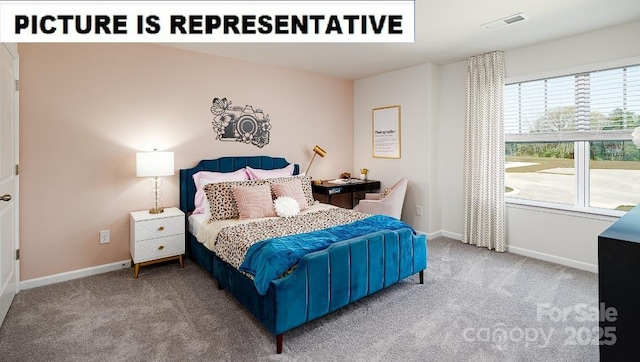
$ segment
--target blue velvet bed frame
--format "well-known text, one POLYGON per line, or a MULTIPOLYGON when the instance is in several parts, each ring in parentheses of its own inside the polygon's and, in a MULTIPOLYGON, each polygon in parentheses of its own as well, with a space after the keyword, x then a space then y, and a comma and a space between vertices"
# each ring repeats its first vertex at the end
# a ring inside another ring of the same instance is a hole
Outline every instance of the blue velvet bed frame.
MULTIPOLYGON (((219 289, 226 289, 258 319, 276 338, 276 352, 282 353, 283 333, 391 285, 411 275, 419 273, 421 285, 427 262, 426 236, 422 235, 414 236, 410 229, 395 231, 381 231, 361 237, 336 243, 324 250, 309 254, 302 258, 295 270, 287 276, 272 282, 266 295, 259 295, 252 280, 224 261, 196 240, 195 236, 187 232, 186 245, 187 254, 216 278, 219 289)), ((193 168, 180 170, 180 209, 188 214, 194 209, 195 184, 191 175, 199 171, 232 172, 247 166, 266 170, 281 168, 289 164, 285 159, 262 156, 247 157, 227 157, 211 160, 203 160, 193 168)), ((295 164, 294 174, 299 174, 299 166, 295 164)))

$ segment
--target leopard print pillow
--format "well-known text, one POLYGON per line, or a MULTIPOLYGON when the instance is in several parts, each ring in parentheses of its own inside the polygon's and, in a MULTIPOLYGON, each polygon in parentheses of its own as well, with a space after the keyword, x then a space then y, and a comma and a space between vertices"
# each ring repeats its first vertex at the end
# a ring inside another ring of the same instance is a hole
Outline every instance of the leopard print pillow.
POLYGON ((273 178, 263 180, 272 183, 282 183, 291 181, 296 178, 300 179, 307 204, 310 206, 315 204, 315 201, 313 197, 313 193, 311 183, 311 177, 298 175, 298 176, 285 177, 273 178))
POLYGON ((267 183, 266 180, 253 180, 249 181, 237 181, 213 183, 205 185, 203 189, 207 198, 211 212, 211 220, 222 220, 226 219, 239 218, 239 212, 233 191, 233 186, 246 186, 263 185, 267 183))

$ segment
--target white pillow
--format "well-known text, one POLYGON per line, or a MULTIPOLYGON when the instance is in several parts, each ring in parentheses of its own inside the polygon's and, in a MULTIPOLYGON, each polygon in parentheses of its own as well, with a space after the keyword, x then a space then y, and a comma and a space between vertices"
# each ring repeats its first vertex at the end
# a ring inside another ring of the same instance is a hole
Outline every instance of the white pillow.
POLYGON ((286 218, 295 216, 300 213, 300 207, 298 201, 290 197, 286 196, 281 196, 283 197, 279 197, 273 202, 275 211, 278 216, 286 218))
MULTIPOLYGON (((203 213, 207 219, 207 220, 211 218, 211 209, 209 205, 208 201, 204 204, 203 213)), ((198 190, 203 190, 203 194, 204 192, 204 186, 205 186, 210 183, 216 183, 216 181, 207 179, 200 179, 200 184, 198 190)), ((205 197, 205 202, 206 200, 206 195, 205 197)))
POLYGON ((282 177, 292 176, 293 175, 295 164, 290 164, 283 168, 270 170, 256 169, 252 168, 248 166, 246 167, 246 171, 248 175, 250 180, 258 180, 282 177))

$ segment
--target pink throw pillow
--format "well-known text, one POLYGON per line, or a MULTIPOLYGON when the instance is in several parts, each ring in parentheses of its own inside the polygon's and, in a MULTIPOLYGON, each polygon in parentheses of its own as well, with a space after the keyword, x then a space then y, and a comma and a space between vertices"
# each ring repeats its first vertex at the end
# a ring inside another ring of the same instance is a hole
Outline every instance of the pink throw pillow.
POLYGON ((265 180, 271 184, 276 184, 289 182, 294 179, 298 179, 301 181, 302 187, 308 206, 311 206, 315 204, 315 199, 314 201, 311 182, 311 178, 309 176, 297 175, 293 176, 274 178, 265 180))
POLYGON ((232 188, 234 196, 238 209, 239 215, 239 219, 249 219, 267 217, 272 217, 276 215, 271 196, 271 190, 268 184, 252 186, 233 186, 232 188))
POLYGON ((290 164, 284 168, 269 170, 255 169, 248 166, 246 168, 248 176, 250 180, 256 180, 267 179, 271 178, 292 176, 294 170, 295 164, 290 164))
POLYGON ((290 181, 279 183, 272 183, 271 188, 276 199, 280 197, 289 197, 297 201, 299 205, 300 210, 304 210, 308 208, 308 203, 304 192, 302 186, 302 181, 298 178, 294 178, 290 181))
POLYGON ((244 168, 243 168, 236 171, 227 173, 207 171, 200 171, 194 174, 193 175, 193 179, 196 186, 196 192, 194 200, 195 208, 192 214, 201 214, 205 213, 205 207, 208 207, 208 203, 203 188, 206 184, 211 183, 234 181, 245 181, 250 179, 244 168))

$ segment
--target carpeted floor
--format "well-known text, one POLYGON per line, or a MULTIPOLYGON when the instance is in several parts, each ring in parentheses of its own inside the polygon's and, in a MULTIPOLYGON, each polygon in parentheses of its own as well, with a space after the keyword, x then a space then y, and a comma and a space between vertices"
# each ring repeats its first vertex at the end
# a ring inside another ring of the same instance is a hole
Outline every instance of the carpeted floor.
POLYGON ((275 355, 275 339, 227 292, 217 290, 215 280, 187 258, 184 269, 179 269, 176 262, 141 268, 139 279, 134 280, 132 268, 22 291, 17 295, 0 330, 0 361, 240 361, 263 360, 296 361, 564 361, 597 361, 599 357, 597 342, 597 275, 508 253, 497 253, 446 238, 428 240, 428 268, 425 274, 425 285, 418 284, 416 276, 285 334, 283 355, 275 355))

